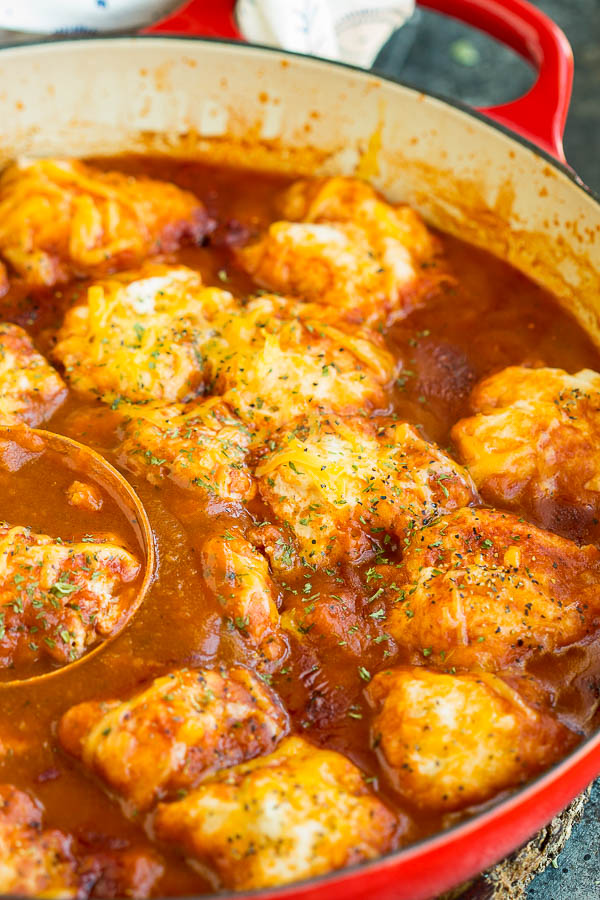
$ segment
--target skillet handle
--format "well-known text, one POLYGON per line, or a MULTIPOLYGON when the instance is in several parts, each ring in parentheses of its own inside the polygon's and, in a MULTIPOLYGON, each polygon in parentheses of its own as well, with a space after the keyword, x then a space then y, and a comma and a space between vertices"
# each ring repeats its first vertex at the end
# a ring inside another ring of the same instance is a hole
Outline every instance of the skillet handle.
MULTIPOLYGON (((534 65, 539 75, 532 88, 523 97, 505 104, 479 110, 491 119, 526 138, 562 162, 566 162, 562 140, 571 94, 573 74, 573 57, 570 45, 562 30, 547 16, 526 0, 416 0, 420 5, 460 20, 477 28, 509 46, 534 65)), ((191 0, 159 22, 145 29, 146 33, 167 33, 188 34, 243 40, 236 24, 234 14, 235 0, 191 0)))
POLYGON ((418 0, 420 5, 458 19, 483 31, 510 47, 531 63, 538 70, 538 77, 534 85, 523 97, 505 104, 479 110, 485 115, 529 140, 562 162, 566 162, 563 146, 563 136, 571 95, 573 76, 573 56, 571 47, 563 31, 546 15, 526 0, 418 0))

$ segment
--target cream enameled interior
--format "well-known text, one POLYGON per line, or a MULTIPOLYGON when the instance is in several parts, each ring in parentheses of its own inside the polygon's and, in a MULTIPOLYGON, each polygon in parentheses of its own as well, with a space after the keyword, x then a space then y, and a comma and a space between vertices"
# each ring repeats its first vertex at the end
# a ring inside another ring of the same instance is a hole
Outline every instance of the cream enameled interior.
POLYGON ((23 47, 0 51, 0 144, 2 160, 21 155, 86 155, 148 150, 214 158, 231 163, 317 173, 358 173, 368 178, 394 200, 406 201, 416 206, 430 222, 494 251, 554 291, 600 342, 600 206, 547 161, 495 129, 461 111, 412 90, 351 69, 252 47, 188 40, 125 38, 23 47))

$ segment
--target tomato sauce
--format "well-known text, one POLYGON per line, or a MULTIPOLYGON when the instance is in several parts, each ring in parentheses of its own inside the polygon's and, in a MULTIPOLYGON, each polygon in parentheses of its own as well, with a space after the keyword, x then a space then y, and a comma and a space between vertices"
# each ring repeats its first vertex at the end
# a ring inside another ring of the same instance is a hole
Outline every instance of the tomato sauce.
MULTIPOLYGON (((270 514, 257 499, 236 515, 230 511, 211 516, 190 495, 167 480, 158 487, 127 474, 147 512, 155 536, 159 563, 157 577, 140 610, 116 640, 76 669, 33 684, 0 687, 0 779, 33 791, 45 805, 47 825, 81 833, 89 832, 151 845, 140 824, 126 819, 117 803, 57 746, 55 724, 68 707, 86 700, 126 696, 144 681, 177 666, 210 666, 235 659, 247 663, 241 643, 224 626, 218 605, 202 585, 197 550, 203 538, 217 527, 247 529, 270 514), (11 740, 20 751, 10 754, 11 740)), ((451 425, 468 412, 468 394, 478 378, 509 365, 540 362, 574 371, 585 367, 600 370, 600 357, 591 340, 547 292, 503 262, 450 236, 438 235, 455 280, 425 307, 393 326, 386 340, 404 364, 390 397, 390 406, 402 419, 421 427, 424 436, 448 448, 451 425)), ((293 643, 291 657, 270 681, 290 711, 295 728, 315 743, 343 751, 367 773, 375 790, 406 819, 402 841, 416 840, 474 811, 444 817, 420 814, 402 801, 386 782, 369 747, 362 668, 376 672, 391 656, 374 622, 370 642, 360 661, 333 644, 324 649, 308 640, 293 643)), ((280 176, 218 168, 193 162, 132 157, 93 161, 99 166, 169 180, 197 194, 218 224, 209 245, 180 250, 172 259, 199 270, 205 282, 242 295, 254 290, 248 278, 233 267, 229 244, 246 238, 277 217, 274 198, 289 180, 280 176)), ((536 660, 534 673, 557 694, 557 710, 564 720, 585 732, 593 726, 596 706, 592 677, 600 667, 590 647, 572 647, 557 658, 536 660)), ((72 285, 36 293, 15 288, 0 301, 0 318, 25 326, 42 353, 47 353, 65 310, 82 288, 72 285)), ((45 427, 98 449, 112 465, 117 465, 118 417, 102 404, 72 394, 45 427)), ((360 618, 374 589, 368 583, 368 566, 344 568, 342 576, 321 571, 310 576, 310 592, 321 597, 344 593, 360 618)), ((211 886, 172 850, 161 848, 168 865, 158 890, 165 896, 211 890, 211 886)), ((29 483, 15 510, 50 532, 53 518, 48 512, 53 486, 44 493, 36 483, 29 483)), ((283 609, 292 607, 306 590, 306 578, 283 585, 283 609)), ((118 511, 106 508, 95 520, 95 529, 114 530, 118 511)), ((390 560, 399 559, 399 548, 390 547, 390 560)), ((0 517, 8 514, 5 501, 0 501, 0 517)))

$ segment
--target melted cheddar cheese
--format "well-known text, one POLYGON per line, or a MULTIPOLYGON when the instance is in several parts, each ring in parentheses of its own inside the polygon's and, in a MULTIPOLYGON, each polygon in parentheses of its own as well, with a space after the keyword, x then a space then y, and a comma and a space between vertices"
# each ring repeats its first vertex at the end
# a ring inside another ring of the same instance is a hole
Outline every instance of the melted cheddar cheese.
POLYGON ((132 403, 185 401, 200 392, 205 377, 204 346, 214 335, 213 321, 219 312, 233 304, 233 297, 228 292, 204 286, 198 273, 184 267, 147 263, 139 271, 123 273, 88 287, 86 302, 70 309, 58 334, 53 356, 63 364, 67 381, 79 391, 87 392, 115 406, 124 400, 132 403))
POLYGON ((416 532, 404 554, 402 567, 394 571, 395 581, 401 586, 388 621, 389 632, 406 648, 412 650, 416 661, 427 658, 430 663, 442 666, 460 666, 498 671, 522 663, 534 653, 550 652, 593 634, 600 624, 600 605, 596 587, 600 572, 600 551, 594 546, 579 547, 575 543, 535 527, 511 514, 487 509, 462 509, 416 532))
POLYGON ((497 676, 486 673, 448 674, 419 667, 400 667, 379 673, 368 686, 367 693, 375 711, 371 726, 371 739, 386 772, 399 793, 419 808, 440 811, 454 810, 486 801, 494 794, 527 780, 563 756, 576 741, 576 737, 550 715, 529 705, 512 686, 497 676))
POLYGON ((335 308, 341 316, 351 320, 388 324, 405 315, 440 285, 447 276, 436 271, 435 241, 416 212, 407 206, 393 206, 386 202, 367 184, 350 177, 295 182, 280 200, 284 220, 272 223, 259 239, 238 251, 238 261, 263 287, 298 297, 309 302, 335 308))
POLYGON ((180 843, 191 856, 215 867, 225 887, 241 890, 265 888, 314 876, 357 862, 375 858, 392 845, 396 819, 365 785, 360 770, 341 754, 319 749, 298 736, 284 741, 274 753, 223 772, 177 803, 159 805, 155 821, 156 832, 160 839, 180 843))
POLYGON ((271 430, 294 416, 309 412, 334 410, 347 413, 376 408, 385 404, 384 388, 393 380, 397 365, 383 345, 380 336, 366 329, 348 329, 314 321, 302 315, 302 308, 292 301, 273 296, 263 296, 250 301, 241 312, 235 310, 219 319, 217 339, 205 350, 213 372, 214 390, 220 394, 242 420, 255 429, 271 430))
POLYGON ((69 709, 60 722, 59 739, 66 750, 81 760, 86 768, 97 775, 126 801, 130 812, 146 809, 166 795, 174 796, 195 786, 215 772, 272 750, 289 729, 287 715, 269 689, 249 670, 239 666, 221 671, 182 669, 158 678, 128 701, 114 700, 84 703, 69 709))
POLYGON ((260 494, 277 516, 292 527, 303 557, 308 563, 322 565, 345 556, 355 561, 368 558, 381 532, 390 532, 402 539, 412 530, 438 515, 474 501, 476 493, 467 473, 437 447, 421 438, 412 426, 389 419, 328 416, 297 421, 275 433, 256 470, 260 494))
POLYGON ((36 426, 51 416, 66 398, 66 387, 59 375, 36 350, 28 334, 16 324, 0 323, 0 424, 11 425, 21 423, 36 426))
POLYGON ((33 286, 50 286, 74 276, 99 275, 136 265, 149 255, 174 250, 183 239, 199 240, 207 231, 209 221, 203 206, 193 195, 168 183, 111 172, 103 172, 78 161, 55 159, 18 162, 6 168, 0 177, 0 254, 24 281, 33 286))

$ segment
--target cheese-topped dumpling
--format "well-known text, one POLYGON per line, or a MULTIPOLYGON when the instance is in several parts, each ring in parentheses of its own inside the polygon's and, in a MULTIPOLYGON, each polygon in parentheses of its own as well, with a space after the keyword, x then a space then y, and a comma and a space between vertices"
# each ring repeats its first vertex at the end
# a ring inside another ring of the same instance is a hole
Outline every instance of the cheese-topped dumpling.
POLYGON ((140 562, 126 550, 111 541, 85 541, 72 543, 34 532, 30 528, 0 522, 0 666, 31 664, 47 656, 57 664, 65 664, 80 657, 89 647, 110 635, 122 619, 130 605, 135 588, 133 584, 141 569, 140 562))
POLYGON ((11 785, 0 785, 0 894, 62 899, 73 897, 83 900, 86 896, 100 899, 130 897, 141 899, 150 896, 154 887, 164 872, 164 867, 157 855, 140 847, 130 846, 122 839, 109 849, 110 840, 100 834, 95 835, 100 848, 55 829, 44 828, 42 806, 28 794, 11 785))
POLYGON ((74 856, 71 837, 60 831, 43 828, 42 807, 26 793, 11 785, 3 784, 0 788, 0 895, 22 895, 49 898, 82 897, 77 871, 77 864, 74 856))
POLYGON ((367 329, 337 327, 305 318, 300 304, 274 296, 263 296, 249 302, 242 313, 235 311, 220 317, 218 338, 205 350, 213 372, 213 387, 244 421, 255 428, 275 428, 292 417, 313 410, 334 410, 347 413, 362 409, 375 409, 389 405, 383 389, 393 381, 397 363, 384 347, 380 335, 367 329))
POLYGON ((499 792, 523 783, 565 755, 578 738, 550 714, 531 705, 507 682, 490 673, 445 674, 420 667, 400 667, 379 673, 368 686, 367 695, 374 709, 370 738, 383 767, 396 790, 420 810, 449 811, 484 802, 499 792))
POLYGON ((409 207, 388 205, 368 184, 356 179, 338 177, 297 182, 285 193, 281 204, 284 220, 272 223, 258 241, 241 249, 237 254, 241 265, 264 287, 337 309, 339 313, 356 320, 385 322, 406 315, 419 301, 419 295, 427 292, 440 277, 425 276, 424 266, 434 267, 435 241, 417 213, 409 207))
POLYGON ((540 522, 560 533, 580 539, 599 536, 597 525, 600 515, 600 374, 587 369, 571 375, 561 369, 541 368, 535 369, 513 366, 485 379, 476 386, 470 399, 474 416, 462 420, 453 427, 452 436, 462 458, 468 466, 484 498, 490 503, 512 509, 525 509, 540 522))
MULTIPOLYGON (((341 313, 353 314, 357 320, 383 319, 390 304, 388 296, 392 288, 390 274, 382 267, 381 260, 376 256, 364 230, 349 222, 335 223, 314 223, 279 221, 270 225, 263 237, 238 251, 237 257, 246 271, 263 287, 335 308, 341 313)), ((409 278, 413 274, 407 266, 409 278)))
POLYGON ((185 267, 147 263, 139 270, 122 273, 88 287, 86 301, 70 309, 57 336, 54 357, 64 365, 66 379, 76 390, 88 392, 115 406, 123 400, 133 403, 142 403, 154 400, 168 403, 187 400, 201 391, 206 374, 203 347, 214 335, 213 321, 218 313, 234 304, 232 295, 217 288, 205 287, 199 274, 185 267))
POLYGON ((600 551, 591 545, 583 547, 531 525, 511 514, 487 509, 462 509, 415 533, 404 555, 402 567, 395 570, 395 580, 402 586, 387 621, 387 628, 400 644, 414 652, 415 658, 439 665, 498 670, 520 663, 533 653, 556 650, 593 634, 600 624, 600 599, 597 588, 600 571, 600 551))
POLYGON ((122 460, 129 469, 144 476, 154 484, 158 484, 168 474, 182 487, 202 490, 211 498, 234 502, 250 500, 256 492, 255 482, 247 463, 247 456, 252 436, 250 431, 232 411, 218 397, 205 400, 159 407, 153 405, 132 407, 127 410, 130 416, 125 427, 125 439, 121 447, 122 460))
POLYGON ((35 427, 52 415, 65 399, 67 391, 65 384, 58 374, 35 348, 28 334, 19 326, 7 323, 0 323, 0 424, 9 425, 24 423, 35 427))
POLYGON ((417 212, 408 205, 388 203, 366 182, 356 178, 339 176, 335 177, 298 180, 285 191, 281 200, 281 213, 287 219, 310 222, 351 222, 365 229, 371 239, 386 246, 386 240, 399 242, 410 254, 413 260, 426 260, 433 256, 437 249, 435 239, 417 212))
POLYGON ((294 422, 274 434, 256 471, 261 496, 281 520, 291 524, 306 562, 322 564, 344 557, 356 561, 370 554, 373 540, 385 530, 403 538, 412 529, 441 514, 473 502, 476 492, 467 473, 436 446, 424 440, 412 426, 389 418, 367 419, 351 417, 320 416, 294 422))
POLYGON ((116 172, 104 172, 78 161, 54 159, 15 163, 5 169, 0 178, 0 254, 27 283, 33 286, 50 286, 77 276, 100 275, 140 264, 148 255, 173 251, 185 240, 199 241, 211 226, 204 207, 196 197, 172 184, 116 172))
POLYGON ((238 666, 227 670, 182 669, 155 679, 150 685, 130 699, 86 702, 72 708, 61 718, 58 734, 61 745, 124 799, 132 811, 150 808, 159 798, 180 794, 214 773, 273 750, 288 730, 288 715, 265 683, 248 670, 238 666))
POLYGON ((266 558, 246 540, 227 529, 208 538, 202 545, 200 555, 204 579, 221 607, 224 619, 228 627, 241 635, 245 647, 259 657, 251 661, 262 667, 282 662, 287 654, 287 644, 279 624, 279 616, 277 604, 278 592, 271 578, 266 558))
POLYGON ((340 753, 319 749, 298 736, 283 741, 274 753, 222 772, 177 803, 159 805, 155 821, 156 834, 160 839, 180 844, 187 854, 216 869, 225 888, 251 890, 289 883, 377 857, 392 846, 396 824, 395 817, 369 790, 359 769, 340 753))

